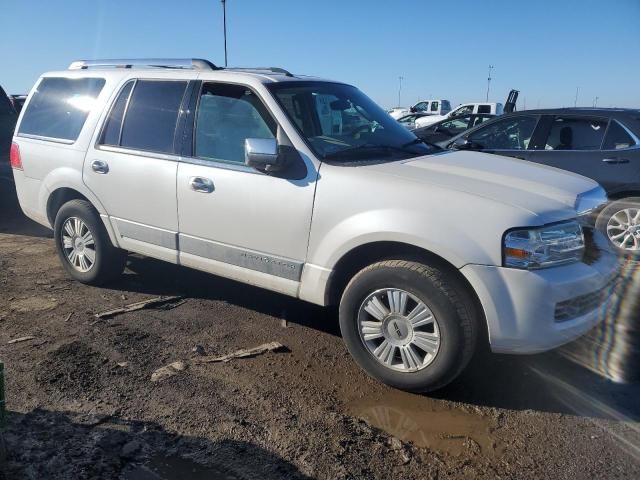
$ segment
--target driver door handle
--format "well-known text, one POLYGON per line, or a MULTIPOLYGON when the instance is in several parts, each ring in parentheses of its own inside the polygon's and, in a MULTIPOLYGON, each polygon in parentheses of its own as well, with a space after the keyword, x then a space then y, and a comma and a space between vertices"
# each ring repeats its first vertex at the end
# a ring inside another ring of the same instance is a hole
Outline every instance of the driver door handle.
POLYGON ((92 162, 91 167, 93 171, 99 174, 107 174, 109 171, 109 167, 107 163, 103 161, 99 160, 96 160, 92 162))
POLYGON ((602 161, 609 164, 625 164, 629 163, 629 160, 628 159, 608 158, 604 158, 602 161))
POLYGON ((214 186, 213 181, 209 179, 204 177, 191 177, 190 181, 190 185, 191 189, 197 192, 204 193, 210 193, 214 191, 214 186))

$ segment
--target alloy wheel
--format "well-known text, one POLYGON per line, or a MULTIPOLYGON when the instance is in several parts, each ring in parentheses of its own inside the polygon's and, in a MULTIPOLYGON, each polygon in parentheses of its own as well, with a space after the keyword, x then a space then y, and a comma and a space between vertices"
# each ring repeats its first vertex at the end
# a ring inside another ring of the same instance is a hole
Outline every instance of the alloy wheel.
POLYGON ((79 217, 68 217, 63 224, 61 241, 64 253, 67 259, 73 268, 79 272, 84 273, 88 272, 94 266, 96 259, 95 241, 92 233, 87 225, 79 217))
POLYGON ((383 288, 373 292, 364 299, 358 311, 358 329, 360 337, 370 354, 385 367, 404 372, 417 372, 429 366, 437 356, 441 343, 440 330, 435 316, 425 303, 409 292, 396 288, 383 288))
POLYGON ((632 251, 636 251, 640 250, 640 208, 625 208, 612 215, 609 220, 607 226, 607 234, 610 241, 617 247, 623 250, 632 251))

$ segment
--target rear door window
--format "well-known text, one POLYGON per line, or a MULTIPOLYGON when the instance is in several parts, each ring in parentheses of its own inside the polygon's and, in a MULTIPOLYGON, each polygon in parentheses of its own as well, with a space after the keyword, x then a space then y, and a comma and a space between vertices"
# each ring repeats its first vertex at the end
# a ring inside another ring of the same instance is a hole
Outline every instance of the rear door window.
POLYGON ((431 108, 429 109, 433 112, 437 112, 439 108, 439 102, 435 101, 431 103, 431 108))
POLYGON ((616 121, 612 120, 607 131, 603 146, 603 150, 615 150, 629 148, 636 144, 630 134, 616 121))
MULTIPOLYGON (((174 153, 174 137, 178 116, 188 82, 180 81, 138 80, 131 94, 125 116, 120 137, 120 146, 132 149, 170 154, 174 153)), ((113 134, 109 132, 109 138, 113 138, 113 134)), ((117 103, 114 108, 119 107, 117 103)))
POLYGON ((607 119, 568 116, 566 117, 559 116, 554 118, 545 145, 545 150, 600 150, 607 127, 607 119))
POLYGON ((56 78, 52 77, 42 79, 33 95, 25 112, 19 128, 18 135, 43 137, 72 142, 77 139, 97 97, 105 84, 105 80, 101 78, 56 78))
POLYGON ((491 112, 491 106, 489 105, 478 105, 478 109, 477 113, 484 114, 490 114, 491 112))

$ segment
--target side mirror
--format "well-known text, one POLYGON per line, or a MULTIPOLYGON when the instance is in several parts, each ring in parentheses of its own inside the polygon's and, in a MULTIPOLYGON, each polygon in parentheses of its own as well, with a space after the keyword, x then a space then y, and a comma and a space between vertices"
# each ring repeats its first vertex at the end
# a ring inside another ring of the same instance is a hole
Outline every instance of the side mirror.
POLYGON ((245 164, 260 171, 269 172, 279 171, 282 167, 282 160, 279 154, 279 147, 276 139, 252 138, 247 138, 245 141, 245 164))
POLYGON ((417 108, 416 110, 415 106, 411 106, 413 107, 410 107, 409 111, 412 113, 416 113, 417 112, 417 108))

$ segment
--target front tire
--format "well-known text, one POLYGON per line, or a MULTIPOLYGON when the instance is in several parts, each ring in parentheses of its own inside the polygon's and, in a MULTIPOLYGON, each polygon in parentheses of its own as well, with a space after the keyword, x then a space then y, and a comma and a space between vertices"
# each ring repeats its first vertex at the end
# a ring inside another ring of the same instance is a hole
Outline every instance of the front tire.
POLYGON ((424 392, 440 389, 455 379, 467 365, 475 350, 477 341, 478 321, 473 301, 455 277, 442 269, 415 262, 399 260, 389 260, 372 264, 356 274, 346 287, 340 303, 339 315, 340 327, 346 346, 356 361, 369 375, 390 386, 409 391, 424 392))
POLYGON ((598 217, 596 224, 596 228, 605 234, 611 247, 620 255, 635 258, 640 258, 640 197, 630 197, 613 202, 604 209, 598 217))
POLYGON ((84 200, 71 200, 63 205, 57 213, 54 226, 54 236, 58 254, 63 266, 70 276, 82 283, 93 285, 101 285, 116 278, 122 273, 126 260, 126 252, 114 247, 98 214, 91 204, 84 200))

